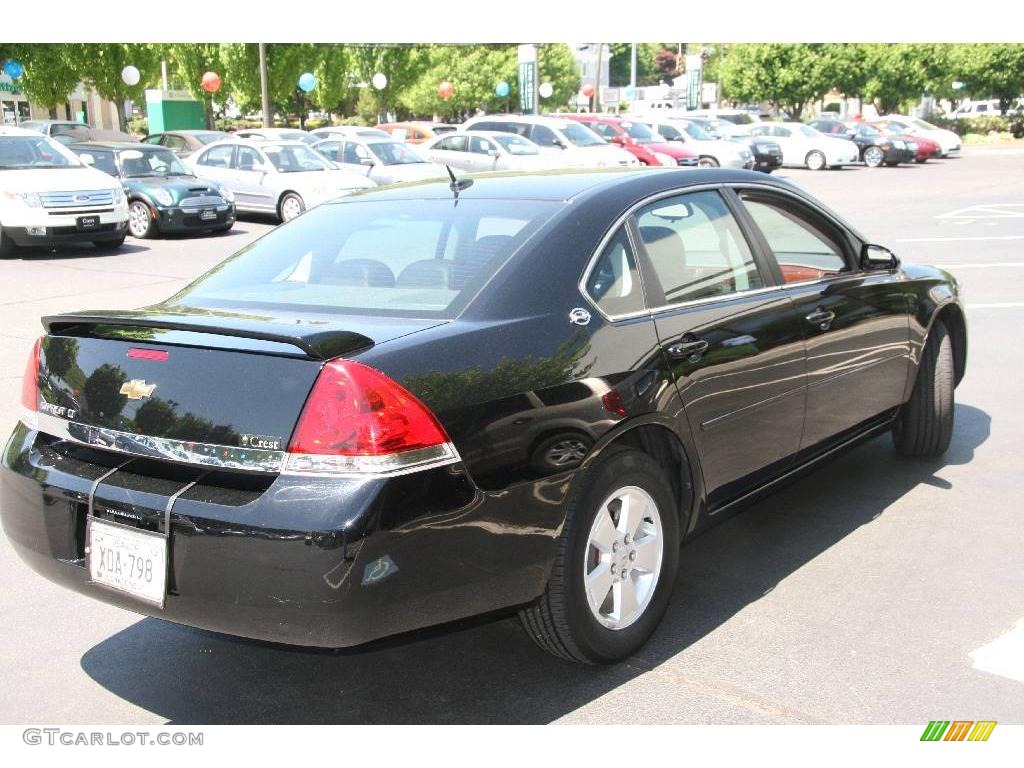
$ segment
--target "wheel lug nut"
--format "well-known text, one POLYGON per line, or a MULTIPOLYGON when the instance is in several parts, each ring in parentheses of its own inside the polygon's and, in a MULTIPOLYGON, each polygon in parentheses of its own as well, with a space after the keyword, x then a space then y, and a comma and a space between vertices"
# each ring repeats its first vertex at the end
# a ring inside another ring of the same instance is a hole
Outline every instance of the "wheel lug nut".
POLYGON ((629 557, 630 561, 635 561, 636 559, 636 551, 634 550, 629 553, 629 557))
POLYGON ((616 566, 612 565, 610 568, 610 572, 613 576, 616 575, 617 571, 616 566))
POLYGON ((624 538, 624 543, 628 545, 629 544, 631 540, 631 536, 627 533, 624 538))
POLYGON ((614 542, 612 548, 614 553, 619 551, 619 544, 618 542, 614 542))

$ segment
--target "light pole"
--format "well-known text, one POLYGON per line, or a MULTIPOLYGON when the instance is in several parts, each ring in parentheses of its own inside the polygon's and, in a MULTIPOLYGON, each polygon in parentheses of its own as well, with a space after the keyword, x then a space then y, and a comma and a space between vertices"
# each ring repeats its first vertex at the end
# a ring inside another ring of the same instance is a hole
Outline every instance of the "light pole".
POLYGON ((263 127, 272 127, 272 116, 270 113, 270 104, 266 60, 265 43, 258 43, 261 93, 261 103, 263 118, 263 127))

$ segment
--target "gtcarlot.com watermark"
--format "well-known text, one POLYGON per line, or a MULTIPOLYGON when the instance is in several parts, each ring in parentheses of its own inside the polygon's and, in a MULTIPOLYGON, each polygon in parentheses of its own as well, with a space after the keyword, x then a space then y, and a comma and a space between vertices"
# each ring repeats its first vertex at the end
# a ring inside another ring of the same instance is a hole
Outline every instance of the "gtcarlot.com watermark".
POLYGON ((114 733, 107 731, 95 731, 54 728, 27 728, 21 736, 26 745, 70 746, 203 746, 203 732, 160 731, 156 732, 143 731, 114 733))

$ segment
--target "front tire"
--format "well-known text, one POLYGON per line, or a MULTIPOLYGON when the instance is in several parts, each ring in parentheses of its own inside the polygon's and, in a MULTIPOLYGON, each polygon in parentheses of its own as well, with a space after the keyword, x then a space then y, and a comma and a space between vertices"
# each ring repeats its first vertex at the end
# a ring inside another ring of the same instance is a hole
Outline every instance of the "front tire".
POLYGON ((133 237, 141 239, 146 239, 152 237, 155 233, 156 228, 153 219, 153 212, 149 205, 140 200, 135 200, 129 206, 128 228, 133 237))
POLYGON ((95 248, 116 250, 122 247, 126 238, 127 233, 113 240, 92 241, 95 248))
POLYGON ((821 151, 813 150, 806 155, 805 164, 808 169, 814 171, 824 170, 826 168, 827 162, 825 155, 821 151))
POLYGON ((283 223, 293 220, 305 210, 304 202, 298 194, 294 193, 287 193, 281 197, 278 208, 279 217, 283 223))
POLYGON ((703 156, 698 159, 698 167, 703 168, 716 168, 720 167, 719 161, 713 157, 707 156, 703 156))
POLYGON ((903 405, 894 427, 893 438, 897 451, 906 456, 916 458, 936 458, 946 451, 951 441, 954 423, 954 387, 955 369, 952 348, 952 342, 947 329, 941 320, 936 320, 926 342, 912 394, 908 402, 903 405))
POLYGON ((4 233, 2 228, 0 228, 0 259, 10 257, 14 255, 15 245, 11 239, 4 233))
POLYGON ((678 569, 680 535, 677 508, 663 468, 647 454, 634 449, 612 449, 588 470, 570 502, 549 583, 542 597, 519 613, 524 629, 542 649, 565 660, 593 664, 618 662, 635 653, 649 638, 665 613, 678 569))

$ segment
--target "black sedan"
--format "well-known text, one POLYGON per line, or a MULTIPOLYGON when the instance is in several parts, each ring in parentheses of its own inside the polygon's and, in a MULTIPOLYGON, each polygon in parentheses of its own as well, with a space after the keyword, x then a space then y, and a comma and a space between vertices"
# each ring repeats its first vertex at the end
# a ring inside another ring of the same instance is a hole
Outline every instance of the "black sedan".
POLYGON ((323 204, 256 241, 162 304, 137 311, 96 311, 47 317, 24 376, 22 418, 6 446, 0 471, 0 517, 14 549, 40 574, 79 592, 137 612, 221 632, 301 645, 339 647, 490 611, 518 610, 529 636, 550 653, 581 662, 613 662, 634 653, 655 630, 675 585, 681 543, 762 491, 868 437, 892 429, 897 451, 912 457, 937 457, 952 439, 954 389, 964 374, 967 342, 958 284, 940 269, 904 264, 794 186, 748 171, 648 169, 637 171, 494 176, 382 188, 323 204))
POLYGON ((85 142, 68 145, 83 161, 121 180, 127 195, 129 207, 129 230, 135 238, 148 238, 160 233, 205 232, 226 232, 232 228, 236 219, 234 196, 230 190, 211 181, 196 177, 169 149, 136 143, 85 142))
POLYGON ((848 139, 858 145, 862 161, 867 166, 873 168, 883 165, 893 167, 905 162, 914 162, 917 154, 917 145, 906 141, 901 137, 892 137, 872 126, 860 121, 842 121, 830 118, 820 118, 807 123, 812 127, 824 134, 848 139))

